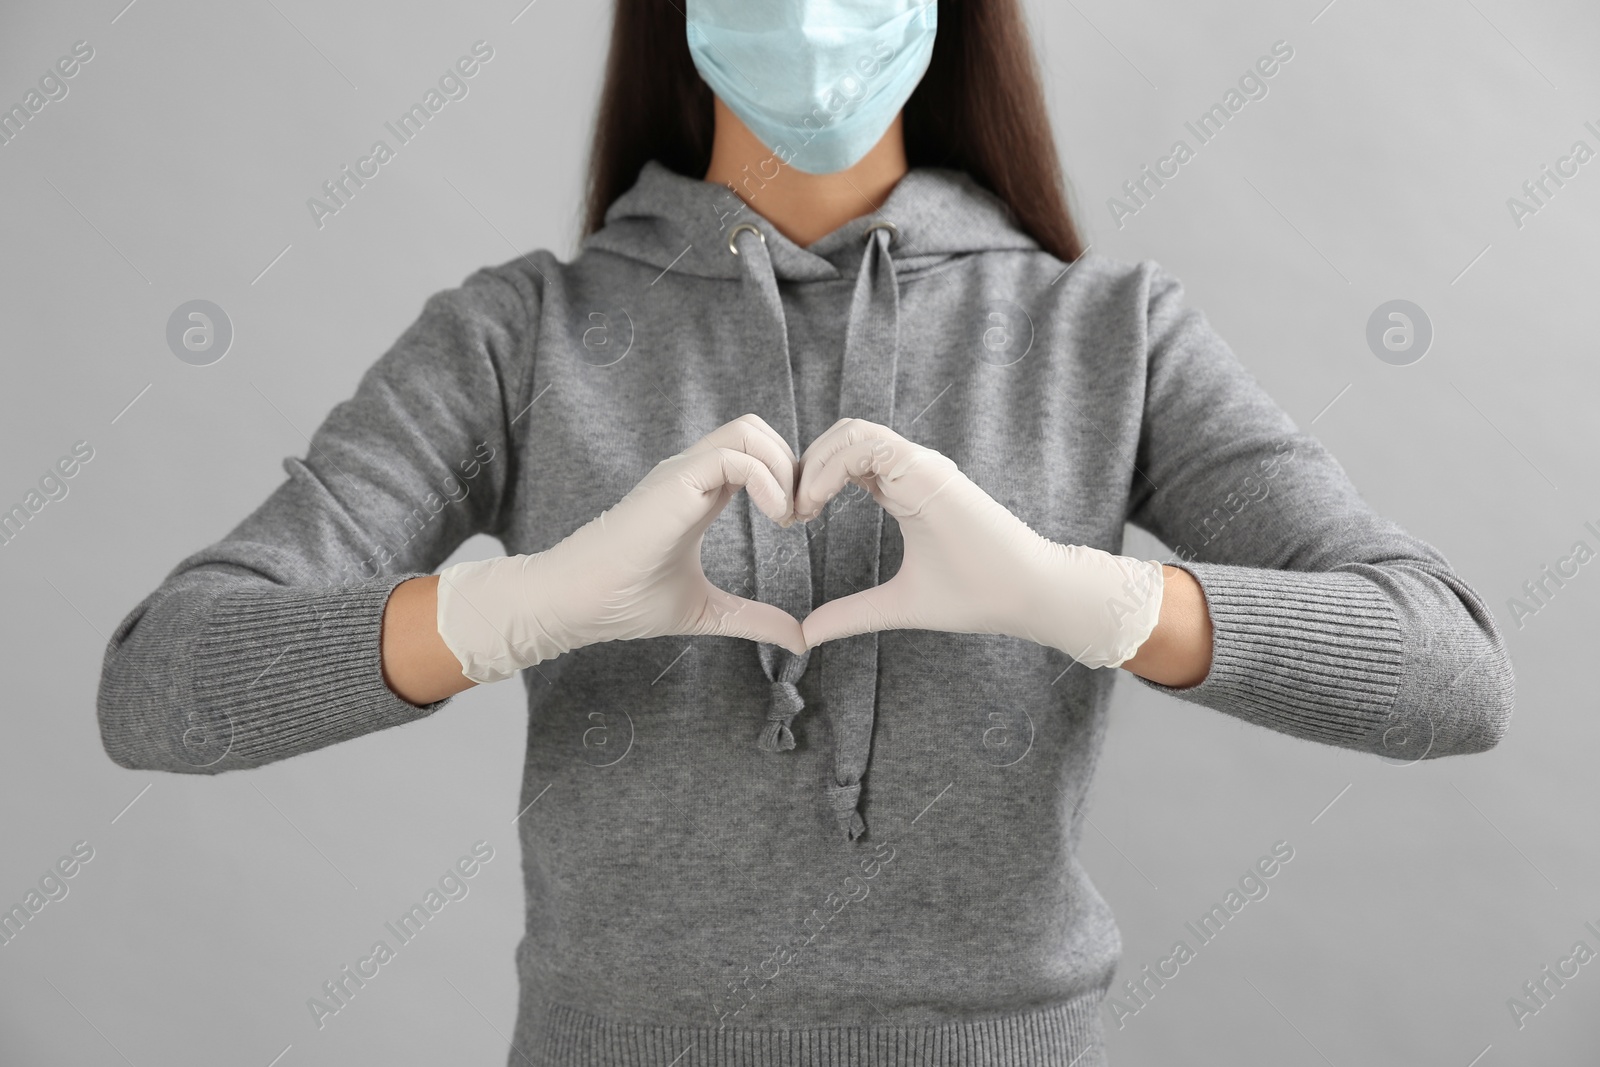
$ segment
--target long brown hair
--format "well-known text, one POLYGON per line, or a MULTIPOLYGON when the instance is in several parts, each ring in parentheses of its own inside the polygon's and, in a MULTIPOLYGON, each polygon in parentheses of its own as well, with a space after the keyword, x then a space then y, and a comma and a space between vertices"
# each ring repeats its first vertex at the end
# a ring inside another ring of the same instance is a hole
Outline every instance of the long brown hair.
MULTIPOLYGON (((1020 227, 1045 249, 1067 263, 1076 260, 1084 250, 1067 203, 1061 169, 1031 41, 1017 0, 938 0, 938 28, 928 70, 903 109, 908 165, 958 168, 1007 204, 1020 227)), ((700 77, 688 49, 683 10, 675 0, 616 0, 609 53, 591 149, 584 236, 601 229, 607 208, 635 183, 644 164, 652 157, 677 173, 701 179, 709 167, 714 130, 713 93, 700 77)))

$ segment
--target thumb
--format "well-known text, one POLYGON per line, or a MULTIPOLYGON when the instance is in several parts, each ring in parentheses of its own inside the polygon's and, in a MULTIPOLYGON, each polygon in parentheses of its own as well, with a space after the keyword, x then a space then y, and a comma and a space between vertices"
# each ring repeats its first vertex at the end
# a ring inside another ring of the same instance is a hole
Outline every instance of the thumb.
POLYGON ((908 616, 902 594, 904 587, 893 578, 888 583, 824 603, 811 612, 801 623, 806 645, 812 647, 827 641, 859 634, 890 629, 920 628, 920 623, 908 616))
POLYGON ((807 645, 800 624, 792 615, 776 606, 736 596, 708 583, 707 605, 702 625, 696 632, 707 635, 726 636, 776 644, 798 655, 805 652, 807 645))

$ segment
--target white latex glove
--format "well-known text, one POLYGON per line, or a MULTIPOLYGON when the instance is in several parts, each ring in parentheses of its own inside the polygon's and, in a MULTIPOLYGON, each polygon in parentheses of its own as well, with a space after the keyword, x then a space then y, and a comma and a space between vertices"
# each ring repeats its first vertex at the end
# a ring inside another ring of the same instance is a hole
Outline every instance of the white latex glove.
POLYGON ((794 505, 799 521, 811 521, 849 481, 861 485, 900 524, 905 550, 900 570, 885 584, 819 605, 801 624, 808 645, 865 632, 908 628, 1017 636, 1059 649, 1088 667, 1121 666, 1151 634, 1159 617, 1164 581, 1162 565, 1079 545, 1063 545, 1043 538, 972 482, 946 455, 912 442, 881 424, 849 418, 841 420, 805 448, 794 505))
POLYGON ((785 440, 758 416, 749 413, 714 430, 685 451, 661 461, 615 505, 545 552, 457 564, 440 572, 436 621, 439 634, 463 666, 463 675, 479 683, 494 682, 574 648, 607 641, 674 635, 722 635, 775 643, 800 654, 806 648, 799 622, 780 608, 734 596, 712 585, 703 573, 700 557, 702 536, 733 495, 744 486, 763 512, 781 525, 791 525, 795 456, 785 440))

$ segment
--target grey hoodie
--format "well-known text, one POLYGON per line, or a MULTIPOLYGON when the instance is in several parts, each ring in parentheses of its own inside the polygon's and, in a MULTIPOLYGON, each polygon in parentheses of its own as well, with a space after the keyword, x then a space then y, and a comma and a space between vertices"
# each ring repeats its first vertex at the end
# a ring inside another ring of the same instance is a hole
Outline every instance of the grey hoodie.
MULTIPOLYGON (((438 295, 317 431, 305 457, 284 460, 288 479, 226 538, 189 556, 117 627, 104 656, 98 715, 107 753, 125 767, 211 773, 260 765, 434 713, 399 699, 381 681, 379 634, 384 601, 397 582, 433 571, 473 532, 492 533, 511 554, 546 549, 618 500, 657 462, 745 411, 760 414, 799 451, 841 415, 875 420, 954 459, 967 475, 1046 538, 1119 552, 1129 521, 1157 535, 1204 588, 1215 633, 1210 675, 1174 696, 1300 738, 1407 760, 1481 751, 1500 739, 1512 710, 1512 669, 1489 610, 1436 550, 1369 510, 1332 456, 1277 408, 1161 267, 1088 256, 1069 266, 1039 248, 995 197, 955 170, 915 168, 880 207, 802 249, 729 191, 650 163, 570 263, 541 251, 480 271, 438 295)), ((1074 855, 1116 671, 1084 669, 1059 650, 1000 635, 889 631, 827 643, 800 655, 732 638, 678 637, 590 645, 524 671, 530 722, 519 828, 528 903, 512 1064, 970 1064, 1088 1066, 1104 1063, 1100 1011, 1121 951, 1115 922, 1074 855)), ((706 533, 702 561, 712 582, 803 616, 813 605, 887 580, 901 560, 899 527, 854 486, 811 523, 781 530, 738 495, 706 533)))

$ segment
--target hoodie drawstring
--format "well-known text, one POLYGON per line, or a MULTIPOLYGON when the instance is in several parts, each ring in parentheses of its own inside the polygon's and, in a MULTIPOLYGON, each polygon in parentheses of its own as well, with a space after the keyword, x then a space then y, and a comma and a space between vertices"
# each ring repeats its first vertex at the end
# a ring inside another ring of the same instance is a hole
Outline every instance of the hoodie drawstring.
MULTIPOLYGON (((839 414, 892 426, 898 346, 899 298, 897 278, 889 247, 899 234, 893 223, 875 222, 865 232, 865 248, 848 315, 840 385, 839 414)), ((857 840, 867 829, 860 808, 861 789, 870 756, 877 698, 878 634, 874 632, 833 640, 820 649, 822 701, 834 741, 834 765, 823 794, 846 839, 857 840)), ((750 376, 778 384, 777 394, 759 409, 800 454, 793 374, 789 363, 786 324, 764 235, 747 222, 730 233, 729 249, 740 256, 748 285, 766 320, 758 342, 779 365, 770 373, 750 376), (738 242, 743 230, 754 232, 761 240, 738 242)), ((824 596, 829 601, 878 585, 884 513, 859 486, 855 488, 859 495, 840 494, 824 508, 825 567, 824 596)), ((812 609, 810 559, 804 526, 777 527, 751 503, 746 510, 757 555, 756 584, 759 599, 784 607, 800 619, 812 609)), ((762 643, 758 647, 763 670, 771 683, 766 726, 757 743, 770 753, 795 747, 790 723, 805 704, 794 684, 806 668, 811 650, 798 657, 778 646, 762 643)))
MULTIPOLYGON (((840 393, 840 417, 857 417, 892 427, 899 327, 898 284, 888 245, 899 235, 891 224, 878 223, 867 231, 867 246, 857 278, 847 325, 840 393)), ((866 830, 858 799, 870 755, 877 697, 879 634, 872 632, 829 641, 823 651, 822 696, 835 740, 834 780, 827 788, 828 799, 844 833, 853 840, 866 830)), ((884 512, 864 489, 852 486, 858 496, 832 501, 827 511, 824 598, 831 601, 878 585, 884 512)))
MULTIPOLYGON (((763 314, 747 331, 747 353, 755 365, 744 379, 740 410, 759 412, 799 455, 798 420, 785 321, 775 275, 765 248, 765 235, 753 224, 741 223, 729 234, 728 249, 742 259, 747 302, 754 304, 763 314)), ((785 529, 770 521, 747 494, 746 516, 755 550, 754 598, 781 608, 800 620, 813 608, 810 555, 805 527, 798 522, 785 529)), ((758 642, 759 661, 770 684, 766 712, 766 724, 758 736, 758 748, 769 753, 794 749, 796 745, 790 724, 805 704, 796 684, 809 662, 810 650, 798 656, 777 644, 758 642)))

